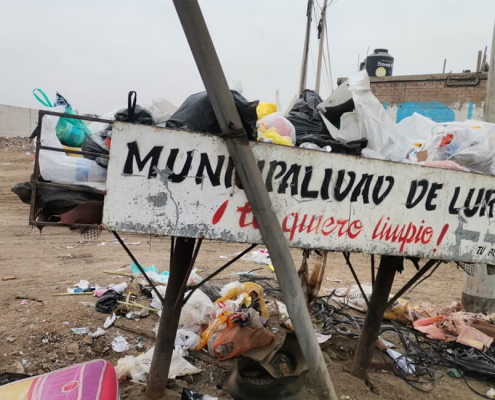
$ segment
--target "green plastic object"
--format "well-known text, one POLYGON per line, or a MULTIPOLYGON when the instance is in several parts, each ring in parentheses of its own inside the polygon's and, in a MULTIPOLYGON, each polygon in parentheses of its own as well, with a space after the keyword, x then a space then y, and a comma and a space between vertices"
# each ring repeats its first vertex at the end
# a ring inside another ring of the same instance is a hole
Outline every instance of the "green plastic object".
MULTIPOLYGON (((61 117, 56 127, 56 135, 62 144, 71 147, 80 147, 84 141, 91 133, 83 121, 64 117, 61 117)), ((53 107, 47 95, 40 89, 34 89, 33 94, 38 101, 46 107, 51 108, 53 107)), ((73 110, 70 104, 61 96, 57 92, 57 99, 62 99, 65 106, 65 113, 68 114, 77 115, 73 110)))
POLYGON ((448 375, 453 378, 458 379, 462 378, 462 372, 457 369, 453 368, 451 370, 450 368, 447 372, 448 375))

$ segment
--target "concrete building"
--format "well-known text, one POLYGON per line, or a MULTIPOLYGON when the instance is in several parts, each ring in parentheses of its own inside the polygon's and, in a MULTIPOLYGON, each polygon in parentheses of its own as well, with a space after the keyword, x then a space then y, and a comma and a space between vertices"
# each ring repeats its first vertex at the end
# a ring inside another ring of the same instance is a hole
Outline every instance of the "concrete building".
POLYGON ((372 93, 382 102, 388 113, 394 121, 399 122, 404 118, 410 116, 415 112, 430 118, 437 122, 445 122, 455 120, 462 121, 470 119, 483 120, 483 114, 487 81, 487 73, 464 73, 460 74, 439 74, 375 77, 370 78, 372 93))

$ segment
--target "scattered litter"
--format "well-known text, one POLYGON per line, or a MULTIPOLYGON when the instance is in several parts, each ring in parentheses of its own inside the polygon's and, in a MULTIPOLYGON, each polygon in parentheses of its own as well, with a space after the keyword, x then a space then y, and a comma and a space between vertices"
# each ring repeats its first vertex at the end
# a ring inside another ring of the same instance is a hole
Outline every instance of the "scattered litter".
POLYGON ((144 348, 144 337, 138 337, 140 338, 136 339, 136 348, 141 350, 142 349, 144 348))
POLYGON ((88 289, 90 286, 90 282, 86 280, 81 280, 76 284, 74 286, 83 290, 83 291, 88 289))
POLYGON ((48 344, 49 343, 49 339, 48 338, 44 338, 40 341, 44 344, 48 344))
POLYGON ((294 328, 289 315, 286 305, 278 301, 276 301, 279 313, 279 321, 280 325, 288 329, 293 330, 294 330, 294 328))
POLYGON ((8 281, 17 279, 17 277, 13 276, 5 276, 7 277, 3 277, 2 280, 3 281, 8 281))
POLYGON ((129 345, 125 338, 121 336, 114 338, 111 344, 112 344, 112 349, 116 352, 123 352, 129 349, 129 345))
POLYGON ((29 362, 27 359, 23 359, 22 361, 22 365, 25 366, 26 366, 30 363, 29 362))
POLYGON ((126 242, 126 245, 139 245, 142 243, 138 241, 136 242, 126 242))
POLYGON ((319 344, 322 344, 328 341, 328 340, 333 336, 329 334, 327 335, 319 333, 316 333, 316 337, 319 344))
POLYGON ((118 306, 118 301, 122 299, 122 295, 114 290, 108 290, 105 294, 98 299, 95 306, 97 311, 108 314, 112 313, 114 309, 118 306))
POLYGON ((415 366, 410 359, 398 352, 389 348, 386 351, 387 353, 392 359, 402 370, 408 374, 414 374, 415 372, 415 366))
POLYGON ((191 273, 188 279, 187 286, 194 286, 200 283, 204 279, 198 274, 198 270, 199 269, 195 268, 191 271, 191 273))
POLYGON ((326 281, 339 283, 343 282, 339 279, 335 278, 326 277, 326 281))
POLYGON ((494 340, 494 338, 489 336, 477 329, 467 325, 465 325, 462 329, 457 339, 457 343, 461 343, 467 346, 475 348, 481 351, 484 351, 490 347, 494 340))
POLYGON ((495 389, 491 388, 486 392, 486 396, 491 399, 495 399, 495 389))
POLYGON ((84 335, 90 332, 90 329, 87 327, 84 327, 80 328, 71 328, 72 332, 77 335, 84 335))
POLYGON ((113 312, 112 316, 107 317, 104 324, 104 329, 108 329, 111 325, 112 326, 116 319, 116 314, 114 313, 113 312))
POLYGON ((395 345, 392 343, 384 339, 379 336, 378 339, 380 339, 384 345, 385 344, 388 348, 395 348, 395 345))
MULTIPOLYGON (((154 350, 154 346, 146 352, 136 357, 134 356, 126 356, 117 361, 116 371, 118 379, 122 378, 124 376, 129 377, 133 380, 143 382, 146 380, 150 370, 154 350)), ((175 379, 176 377, 200 373, 202 370, 195 367, 174 351, 173 352, 169 373, 169 379, 175 379)))
POLYGON ((193 332, 185 329, 178 329, 175 340, 175 350, 180 356, 184 357, 188 355, 188 350, 194 350, 199 344, 201 339, 200 336, 193 332))
POLYGON ((121 283, 113 285, 110 286, 109 289, 121 294, 126 290, 128 286, 127 283, 123 282, 124 283, 121 283))
MULTIPOLYGON (((150 267, 145 267, 141 265, 142 268, 146 273, 151 280, 158 283, 165 284, 168 282, 169 276, 169 272, 165 271, 161 273, 159 273, 157 267, 153 265, 148 266, 150 267)), ((138 275, 142 275, 137 265, 133 262, 131 266, 131 272, 134 276, 138 275)))
POLYGON ((7 342, 11 343, 15 341, 16 339, 16 337, 7 337, 6 340, 7 342))
POLYGON ((20 304, 23 305, 27 305, 28 304, 28 300, 22 300, 20 304))
MULTIPOLYGON (((154 290, 151 292, 152 296, 152 301, 150 306, 155 309, 160 310, 162 309, 162 303, 160 299, 157 295, 155 291, 154 290)), ((163 298, 165 297, 166 287, 167 286, 156 286, 157 289, 160 294, 163 298)))
POLYGON ((93 338, 97 338, 105 335, 105 330, 99 327, 98 327, 96 331, 92 333, 89 333, 89 335, 93 338))
POLYGON ((183 388, 183 389, 180 400, 218 400, 218 397, 212 397, 207 395, 203 395, 197 392, 195 392, 189 389, 183 388))
POLYGON ((258 251, 254 251, 252 254, 252 261, 253 261, 258 264, 270 265, 271 261, 268 250, 266 250, 262 249, 258 251))
POLYGON ((64 320, 63 325, 70 326, 71 325, 70 322, 66 321, 65 322, 64 320))
POLYGON ((462 372, 455 368, 452 368, 447 371, 447 373, 448 375, 453 378, 458 379, 462 378, 463 375, 462 372))
MULTIPOLYGON (((359 311, 363 312, 367 312, 367 305, 365 300, 357 284, 347 287, 339 288, 335 290, 335 296, 336 296, 334 300, 340 302, 349 306, 359 311)), ((370 283, 364 283, 360 285, 369 301, 372 291, 372 287, 370 283)))
POLYGON ((228 257, 226 256, 219 256, 220 259, 228 259, 228 257))
POLYGON ((82 301, 84 302, 80 302, 78 303, 85 307, 91 308, 95 307, 95 303, 91 302, 86 302, 82 301))

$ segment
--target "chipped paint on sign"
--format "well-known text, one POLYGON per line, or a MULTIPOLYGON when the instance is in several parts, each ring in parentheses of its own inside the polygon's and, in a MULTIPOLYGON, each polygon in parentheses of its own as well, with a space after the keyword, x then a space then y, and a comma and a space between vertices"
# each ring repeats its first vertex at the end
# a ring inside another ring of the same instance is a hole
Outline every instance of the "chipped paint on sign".
MULTIPOLYGON (((495 191, 495 177, 363 158, 253 142, 251 146, 276 213, 290 245, 294 247, 422 257, 471 262, 495 262, 495 228, 490 224, 494 221, 495 191)), ((211 135, 116 122, 113 129, 104 212, 104 224, 117 231, 204 238, 237 242, 261 243, 262 239, 242 186, 236 177, 233 163, 223 140, 211 135)))

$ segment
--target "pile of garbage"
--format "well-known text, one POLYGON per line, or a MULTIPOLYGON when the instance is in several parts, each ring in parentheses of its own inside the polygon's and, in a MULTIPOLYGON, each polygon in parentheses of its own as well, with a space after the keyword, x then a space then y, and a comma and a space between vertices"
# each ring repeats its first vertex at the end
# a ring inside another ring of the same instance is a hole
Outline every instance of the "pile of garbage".
MULTIPOLYGON (((236 90, 231 91, 248 138, 262 142, 365 157, 487 174, 495 174, 495 124, 476 121, 437 123, 416 113, 397 124, 393 122, 380 102, 371 92, 369 78, 365 70, 353 75, 323 101, 314 90, 305 89, 284 116, 275 104, 248 100, 236 90)), ((86 152, 83 156, 68 153, 42 150, 39 156, 41 180, 65 184, 82 185, 104 190, 113 125, 97 122, 87 125, 79 119, 44 115, 41 134, 43 145, 70 150, 79 149, 86 152)), ((220 135, 221 130, 206 92, 190 95, 178 109, 164 99, 156 99, 148 106, 137 105, 135 92, 129 92, 128 107, 115 110, 103 116, 104 119, 175 128, 220 135)), ((103 198, 102 194, 75 191, 68 189, 40 186, 36 196, 45 220, 67 223, 100 223, 103 198), (82 205, 67 216, 62 214, 82 205)), ((68 100, 58 93, 52 104, 44 92, 35 88, 34 95, 43 105, 53 111, 76 114, 68 100)), ((31 183, 25 182, 17 185, 12 189, 22 201, 29 204, 31 196, 31 183)), ((39 133, 35 129, 32 138, 39 133)))

